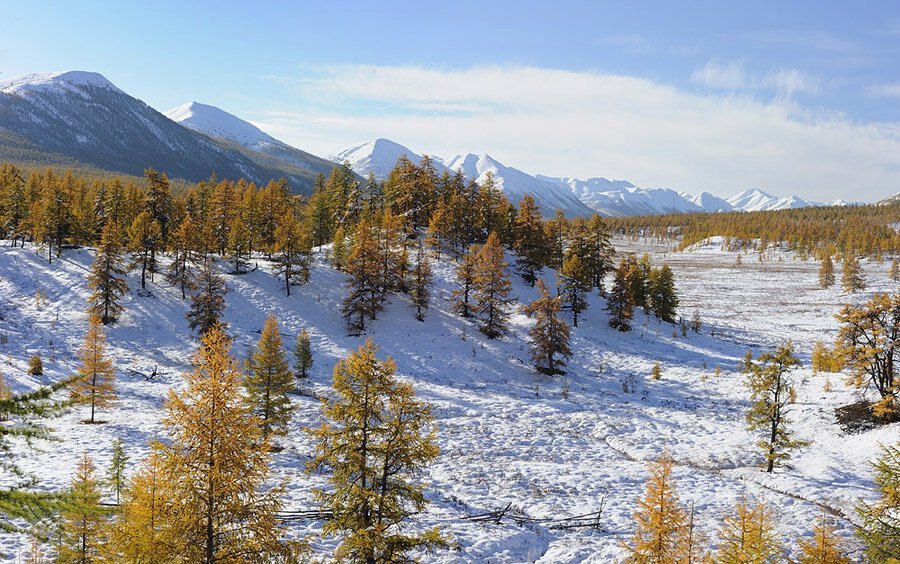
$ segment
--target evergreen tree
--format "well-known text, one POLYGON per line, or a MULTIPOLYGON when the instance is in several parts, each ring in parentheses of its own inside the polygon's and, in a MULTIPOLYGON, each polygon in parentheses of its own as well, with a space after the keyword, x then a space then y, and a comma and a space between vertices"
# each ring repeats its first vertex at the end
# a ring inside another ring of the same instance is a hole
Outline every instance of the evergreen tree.
POLYGON ((57 560, 62 563, 70 563, 87 564, 102 561, 102 552, 105 541, 103 534, 104 510, 100 503, 101 496, 98 480, 94 477, 95 469, 93 462, 86 452, 79 461, 71 486, 69 507, 62 512, 63 537, 57 560))
POLYGON ((842 261, 842 289, 847 293, 854 293, 866 289, 866 281, 861 271, 861 267, 856 257, 851 254, 847 254, 842 261))
POLYGON ((834 266, 830 254, 825 254, 818 272, 819 280, 819 284, 822 289, 826 289, 834 285, 835 281, 834 266))
POLYGON ((314 362, 311 346, 310 337, 308 330, 303 328, 297 337, 295 349, 296 369, 296 376, 300 379, 306 379, 309 375, 309 371, 312 367, 314 362))
POLYGON ((776 564, 784 561, 783 550, 773 523, 774 517, 771 509, 762 502, 752 506, 744 499, 737 501, 734 514, 726 515, 719 531, 719 541, 714 561, 723 564, 745 564, 749 563, 776 564))
POLYGON ((90 418, 86 421, 92 424, 96 422, 95 415, 96 410, 111 406, 116 397, 115 382, 115 369, 111 360, 107 358, 105 353, 106 341, 99 318, 91 316, 88 330, 86 334, 84 344, 79 354, 81 362, 77 377, 72 385, 71 394, 74 403, 90 404, 90 418))
POLYGON ((454 310, 463 317, 471 317, 470 304, 470 296, 473 290, 477 265, 477 259, 480 253, 480 247, 472 245, 465 254, 462 260, 456 269, 456 273, 459 284, 459 288, 453 290, 452 295, 454 299, 454 310))
POLYGON ((801 539, 798 544, 802 553, 797 561, 798 564, 851 564, 851 560, 845 555, 842 541, 837 535, 834 526, 823 511, 813 528, 812 540, 801 539))
POLYGON ((675 323, 677 312, 677 307, 679 302, 676 291, 674 281, 674 276, 669 266, 665 264, 660 268, 651 270, 647 286, 650 306, 657 318, 668 323, 675 323))
POLYGON ((524 279, 529 285, 534 286, 538 272, 546 262, 547 254, 547 245, 539 206, 536 205, 534 199, 530 194, 525 194, 519 204, 518 213, 516 217, 514 232, 515 236, 514 249, 517 256, 517 267, 524 279))
POLYGON ((641 307, 646 311, 651 310, 651 305, 649 287, 650 275, 652 271, 652 267, 649 255, 645 253, 638 261, 632 256, 627 259, 631 267, 629 270, 630 283, 635 307, 641 307))
POLYGON ((121 440, 117 438, 112 441, 112 454, 110 464, 107 473, 107 482, 113 489, 115 493, 116 505, 120 504, 122 495, 126 487, 126 480, 125 471, 128 458, 124 451, 121 440))
POLYGON ((900 492, 900 442, 883 447, 883 451, 873 465, 875 472, 875 482, 881 497, 873 504, 862 502, 857 507, 857 511, 863 522, 857 529, 857 533, 865 545, 867 555, 870 561, 891 563, 898 555, 897 549, 900 544, 900 492))
POLYGON ((195 289, 194 270, 200 259, 198 250, 200 246, 200 235, 194 223, 190 214, 186 214, 174 236, 173 257, 166 274, 167 282, 180 288, 182 299, 186 299, 187 291, 195 289))
POLYGON ((197 275, 197 290, 193 296, 186 318, 191 329, 201 336, 214 327, 222 324, 222 318, 225 308, 225 296, 227 292, 225 281, 216 272, 213 267, 211 258, 208 258, 197 275))
POLYGON ((561 291, 564 307, 573 313, 573 326, 578 328, 578 315, 588 307, 586 296, 591 287, 589 274, 583 263, 577 254, 571 254, 562 263, 559 286, 561 291))
POLYGON ((344 302, 342 311, 345 319, 352 331, 361 332, 365 330, 367 319, 374 320, 382 307, 383 298, 380 290, 381 272, 381 264, 376 241, 372 235, 372 230, 364 219, 358 224, 351 251, 347 259, 346 269, 348 276, 348 286, 349 292, 344 302))
POLYGON ((125 277, 126 272, 123 263, 121 247, 116 228, 112 223, 108 223, 104 228, 99 248, 87 279, 88 288, 93 291, 89 299, 88 315, 98 317, 104 325, 116 322, 124 309, 119 300, 128 292, 128 287, 125 277))
POLYGON ((402 228, 403 224, 400 218, 387 211, 381 218, 380 227, 377 231, 378 238, 377 243, 379 263, 378 289, 383 298, 389 293, 406 291, 406 277, 408 265, 408 256, 403 238, 402 228))
POLYGON ((333 514, 323 527, 326 534, 344 533, 344 537, 335 554, 337 561, 360 562, 404 562, 409 560, 408 552, 415 549, 441 546, 446 543, 435 528, 416 535, 405 533, 400 528, 410 516, 423 510, 427 503, 422 486, 414 481, 417 474, 439 455, 429 405, 416 400, 411 386, 394 379, 395 366, 391 358, 380 362, 375 355, 378 348, 368 339, 358 350, 337 364, 334 371, 334 388, 338 398, 322 404, 326 422, 311 432, 318 441, 315 458, 308 467, 311 472, 326 467, 332 471, 331 482, 333 489, 327 491, 319 490, 316 495, 333 514))
POLYGON ((506 333, 508 322, 508 308, 512 301, 509 297, 511 286, 506 270, 508 265, 504 259, 504 252, 496 232, 492 232, 487 241, 481 248, 477 256, 473 280, 474 311, 480 320, 480 330, 489 338, 493 339, 501 336, 506 333))
POLYGON ((112 561, 131 562, 146 564, 168 564, 175 556, 174 545, 171 541, 171 524, 174 497, 163 467, 163 446, 159 443, 152 443, 151 452, 130 482, 129 486, 125 491, 124 499, 116 520, 111 527, 110 541, 106 551, 112 561))
POLYGON ((250 263, 252 244, 251 234, 240 215, 237 215, 232 222, 229 229, 228 250, 228 256, 234 274, 242 274, 248 271, 250 263))
POLYGON ((249 373, 245 380, 248 401, 254 414, 262 421, 262 432, 265 437, 286 435, 287 425, 290 420, 292 408, 288 394, 293 388, 293 379, 286 356, 275 315, 269 315, 266 320, 257 347, 250 360, 249 373))
POLYGON ((309 279, 310 256, 312 249, 312 244, 309 234, 305 232, 302 225, 293 215, 289 214, 278 223, 275 233, 275 271, 283 278, 287 297, 291 295, 291 286, 305 284, 309 279))
POLYGON ((623 258, 616 270, 612 289, 607 301, 607 308, 610 313, 609 325, 620 331, 630 331, 630 321, 633 316, 634 299, 633 294, 633 287, 631 282, 633 266, 623 258))
POLYGON ((334 233, 334 238, 332 244, 331 262, 333 267, 338 270, 344 270, 347 257, 347 238, 344 230, 342 227, 338 227, 334 233))
POLYGON ((604 281, 606 274, 614 269, 613 259, 615 252, 610 242, 608 229, 604 221, 599 214, 595 214, 589 221, 586 230, 585 239, 586 249, 586 256, 582 258, 591 276, 594 287, 598 289, 601 296, 605 295, 604 281))
POLYGON ((653 563, 684 562, 682 557, 687 547, 685 535, 687 522, 685 511, 679 503, 671 474, 674 462, 669 456, 664 454, 650 465, 650 476, 648 480, 645 496, 637 500, 638 508, 634 514, 636 530, 630 543, 624 545, 629 554, 628 562, 653 563))
POLYGON ((424 320, 425 311, 429 306, 429 297, 432 280, 431 268, 429 262, 424 246, 420 243, 417 248, 415 266, 412 275, 412 283, 411 292, 412 302, 416 310, 416 319, 420 321, 424 320))
MULTIPOLYGON (((145 208, 152 222, 158 226, 161 242, 167 241, 172 224, 174 213, 174 204, 168 179, 165 173, 159 173, 151 168, 145 170, 145 177, 148 183, 148 189, 145 204, 145 208)), ((152 250, 155 258, 156 246, 152 250)))
POLYGON ((555 374, 562 373, 567 359, 571 357, 572 353, 569 343, 570 337, 570 331, 568 325, 558 317, 562 302, 561 298, 551 296, 549 289, 541 279, 537 281, 539 297, 529 305, 522 308, 523 312, 530 316, 535 315, 536 323, 529 331, 531 342, 531 355, 537 369, 546 374, 555 374))
POLYGON ((855 370, 851 382, 859 388, 866 386, 873 386, 882 399, 875 407, 878 416, 894 417, 900 409, 900 403, 897 398, 900 394, 900 378, 897 374, 898 357, 900 357, 900 293, 893 295, 875 293, 867 303, 860 307, 847 305, 835 316, 841 325, 836 344, 841 350, 847 362, 855 370))
POLYGON ((157 270, 157 265, 155 254, 161 238, 159 226, 152 218, 149 212, 143 212, 134 219, 128 230, 128 247, 132 254, 132 259, 130 265, 131 270, 140 267, 141 275, 141 289, 146 289, 146 281, 148 272, 152 276, 157 270))
POLYGON ((801 364, 794 354, 792 344, 788 342, 777 349, 776 353, 763 353, 754 362, 748 353, 743 370, 747 378, 746 386, 751 390, 751 406, 746 417, 750 430, 764 430, 765 436, 757 445, 764 450, 767 463, 767 472, 772 473, 775 465, 790 458, 790 451, 806 445, 805 442, 794 440, 788 426, 790 422, 787 417, 794 388, 788 372, 801 364))
POLYGON ((900 258, 894 257, 891 263, 891 266, 889 272, 889 279, 896 282, 900 282, 900 258))
POLYGON ((171 436, 171 443, 159 446, 167 505, 175 510, 166 512, 166 520, 160 534, 170 556, 177 561, 205 563, 253 561, 259 562, 291 558, 291 547, 282 540, 283 532, 275 513, 281 509, 280 488, 264 489, 270 477, 268 443, 261 431, 261 422, 245 405, 238 390, 242 376, 237 363, 230 354, 230 341, 221 328, 215 327, 204 334, 193 371, 187 375, 187 387, 179 393, 171 391, 167 403, 167 415, 163 422, 171 436))

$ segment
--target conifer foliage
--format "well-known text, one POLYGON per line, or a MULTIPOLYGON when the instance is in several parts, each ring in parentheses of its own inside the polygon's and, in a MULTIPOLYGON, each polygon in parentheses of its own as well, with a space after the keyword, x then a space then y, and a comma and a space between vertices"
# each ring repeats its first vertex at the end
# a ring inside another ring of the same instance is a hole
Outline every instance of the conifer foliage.
POLYGON ((287 394, 293 390, 293 375, 291 374, 276 319, 273 315, 269 315, 266 320, 258 343, 249 363, 249 373, 245 380, 248 401, 253 411, 262 422, 262 431, 264 436, 269 437, 273 435, 284 436, 287 431, 287 425, 291 416, 291 402, 287 394))
POLYGON ((818 274, 819 278, 819 284, 822 289, 826 289, 832 287, 835 283, 834 265, 830 254, 825 254, 824 258, 822 259, 818 274))
POLYGON ((222 325, 222 318, 225 308, 225 299, 227 288, 224 279, 213 269, 213 262, 210 257, 204 264, 197 276, 197 288, 195 293, 192 297, 191 304, 186 316, 190 328, 201 336, 214 327, 222 325))
POLYGON ((492 232, 487 241, 480 249, 476 262, 473 281, 473 295, 475 302, 474 310, 480 321, 479 328, 487 337, 493 339, 503 335, 507 332, 509 304, 513 301, 509 298, 511 286, 506 270, 508 265, 504 259, 504 252, 496 232, 492 232))
POLYGON ((881 496, 875 503, 862 503, 856 508, 863 521, 857 532, 866 547, 866 554, 872 562, 892 562, 891 558, 897 558, 900 545, 900 442, 882 447, 883 451, 873 464, 875 472, 875 482, 881 496))
POLYGON ((714 561, 723 564, 744 564, 748 563, 777 564, 784 561, 783 549, 778 539, 778 533, 775 527, 773 510, 763 502, 753 503, 741 498, 737 503, 733 513, 725 516, 719 531, 719 540, 714 561))
POLYGON ((577 254, 572 254, 563 260, 560 275, 559 286, 562 299, 565 308, 572 312, 573 326, 578 328, 578 315, 588 307, 587 294, 591 289, 589 273, 584 264, 577 254))
POLYGON ((90 417, 86 422, 93 424, 97 422, 95 416, 97 410, 111 406, 116 397, 115 380, 115 369, 111 360, 106 357, 106 341, 99 318, 91 317, 83 346, 79 354, 81 362, 77 377, 72 385, 71 394, 73 402, 90 405, 90 417))
POLYGON ((432 276, 430 262, 427 256, 424 246, 420 243, 417 248, 416 257, 411 279, 411 294, 413 306, 416 308, 416 319, 423 322, 425 313, 429 306, 429 297, 432 280, 432 276))
POLYGON ((367 320, 374 320, 383 307, 380 281, 381 277, 381 263, 379 259, 378 246, 368 223, 363 220, 358 224, 351 251, 346 261, 345 267, 348 275, 347 283, 349 292, 343 303, 343 316, 352 332, 358 334, 365 330, 367 320))
POLYGON ((312 238, 299 221, 291 214, 289 214, 278 223, 275 232, 275 270, 283 279, 287 296, 291 295, 291 286, 305 284, 309 279, 310 254, 312 249, 312 238))
POLYGON ((622 258, 616 271, 612 288, 607 299, 607 308, 610 313, 609 326, 623 332, 631 330, 630 322, 633 316, 633 310, 635 303, 631 280, 634 266, 622 258))
POLYGON ((860 264, 856 257, 851 254, 847 254, 842 261, 842 288, 845 293, 854 293, 866 289, 866 279, 862 273, 860 264))
POLYGON ((764 452, 767 465, 767 472, 772 473, 775 466, 790 458, 790 451, 801 447, 808 443, 793 439, 788 426, 790 422, 787 418, 794 388, 788 372, 800 364, 794 353, 792 344, 788 342, 778 348, 776 352, 762 354, 754 361, 748 351, 743 370, 747 378, 746 384, 751 393, 751 406, 746 417, 750 430, 763 430, 764 436, 757 444, 764 452))
POLYGON ((97 316, 104 325, 116 322, 124 309, 120 302, 121 298, 128 292, 128 285, 125 279, 126 270, 124 266, 121 245, 115 226, 109 222, 104 228, 100 245, 98 249, 87 280, 87 287, 93 291, 89 299, 89 306, 88 311, 91 316, 97 316))
POLYGON ((99 482, 95 475, 95 467, 91 458, 85 452, 79 461, 69 494, 69 506, 61 514, 63 526, 62 539, 58 557, 58 562, 84 564, 100 561, 105 542, 104 533, 104 509, 100 503, 101 495, 99 482))
POLYGON ((823 510, 812 531, 812 539, 801 539, 798 543, 801 552, 797 564, 851 564, 851 560, 845 555, 844 542, 837 536, 835 527, 823 510))
POLYGON ((374 563, 379 562, 406 562, 409 550, 442 546, 446 543, 435 528, 416 535, 403 532, 400 526, 412 515, 423 510, 427 502, 421 485, 415 482, 415 475, 438 456, 429 404, 416 400, 412 387, 394 379, 395 365, 390 358, 382 361, 376 358, 377 347, 368 339, 358 350, 337 364, 334 371, 334 388, 337 398, 322 405, 326 421, 320 428, 310 431, 318 441, 315 458, 309 465, 309 471, 326 468, 331 469, 332 490, 317 492, 317 496, 334 515, 325 524, 325 534, 343 533, 344 537, 335 554, 337 561, 374 563))
POLYGON ((311 345, 309 331, 304 328, 298 335, 296 340, 294 352, 296 367, 296 376, 300 379, 305 379, 309 376, 309 372, 312 367, 314 362, 311 345))
POLYGON ((537 284, 539 295, 537 299, 530 304, 522 308, 523 312, 536 318, 535 325, 528 331, 531 342, 531 356, 536 366, 539 371, 550 375, 562 373, 567 359, 571 357, 572 353, 570 346, 570 331, 568 325, 558 317, 562 303, 561 298, 551 296, 549 288, 542 280, 538 279, 537 284))

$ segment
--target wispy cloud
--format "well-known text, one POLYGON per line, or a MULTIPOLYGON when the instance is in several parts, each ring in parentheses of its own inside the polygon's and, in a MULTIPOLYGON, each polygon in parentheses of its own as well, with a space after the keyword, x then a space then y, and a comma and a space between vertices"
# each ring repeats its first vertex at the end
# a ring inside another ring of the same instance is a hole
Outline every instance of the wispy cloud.
POLYGON ((819 92, 820 85, 818 80, 803 72, 796 69, 784 68, 775 69, 763 75, 753 74, 746 69, 743 61, 732 61, 726 62, 711 61, 693 72, 690 79, 692 83, 702 86, 708 89, 736 91, 769 91, 784 99, 790 98, 797 93, 807 93, 814 94, 819 92))
POLYGON ((869 93, 875 96, 893 98, 900 98, 900 82, 895 83, 874 85, 869 88, 869 93))
MULTIPOLYGON (((900 153, 900 124, 854 123, 835 115, 810 114, 776 97, 766 100, 733 91, 693 93, 645 79, 618 75, 527 67, 478 67, 466 69, 432 69, 417 67, 340 66, 324 68, 294 81, 296 102, 303 112, 282 111, 257 114, 255 123, 272 134, 305 149, 327 154, 377 136, 390 137, 421 152, 446 156, 463 151, 485 151, 522 170, 553 175, 625 177, 642 186, 671 186, 690 191, 706 190, 725 196, 752 185, 823 201, 853 194, 856 199, 872 199, 895 192, 900 179, 894 156, 900 153)), ((760 87, 794 93, 812 88, 803 76, 780 70, 755 78, 738 66, 707 78, 720 84, 769 83, 760 87)))

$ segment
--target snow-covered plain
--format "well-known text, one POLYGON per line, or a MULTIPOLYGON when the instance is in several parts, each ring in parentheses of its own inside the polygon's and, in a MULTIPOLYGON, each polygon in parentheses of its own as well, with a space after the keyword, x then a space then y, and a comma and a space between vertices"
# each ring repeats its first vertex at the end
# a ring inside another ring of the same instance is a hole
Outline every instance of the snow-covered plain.
MULTIPOLYGON (((850 435, 837 426, 832 409, 859 399, 838 375, 830 375, 834 391, 823 392, 826 375, 813 375, 808 365, 813 342, 833 340, 837 327, 833 314, 846 302, 862 303, 874 290, 896 290, 887 279, 887 263, 862 262, 871 290, 854 296, 816 288, 817 263, 800 261, 788 253, 770 251, 762 262, 749 253, 739 265, 716 241, 675 255, 669 245, 616 241, 621 251, 650 252, 673 267, 685 318, 698 310, 704 322, 703 332, 682 337, 674 328, 638 312, 633 331, 622 334, 609 329, 603 300, 595 295, 573 335, 574 355, 566 378, 543 376, 529 367, 526 334, 530 319, 515 313, 510 337, 489 341, 468 321, 452 315, 449 300, 455 282, 453 262, 436 262, 432 307, 423 323, 417 322, 405 297, 395 297, 367 333, 380 347, 379 355, 395 357, 400 376, 412 382, 418 395, 433 404, 442 455, 424 476, 431 506, 412 526, 440 526, 454 547, 421 557, 426 562, 615 562, 623 556, 620 543, 631 535, 635 499, 643 493, 647 462, 667 450, 678 462, 675 473, 681 501, 694 504, 698 526, 713 537, 722 515, 741 495, 764 499, 778 508, 779 526, 790 550, 824 508, 852 518, 854 502, 874 495, 870 461, 880 444, 900 440, 900 423, 850 435), (748 395, 736 368, 747 349, 760 352, 792 338, 805 364, 795 373, 799 392, 792 416, 798 437, 813 442, 772 476, 760 471, 761 455, 744 421, 748 395), (558 519, 602 510, 600 528, 560 529, 552 523, 475 523, 461 518, 508 506, 521 516, 558 519), (663 379, 653 382, 648 375, 658 360, 663 379)), ((84 409, 75 409, 52 421, 58 441, 42 445, 42 453, 21 449, 21 467, 40 476, 43 489, 67 487, 81 452, 88 451, 102 472, 108 464, 114 437, 125 441, 131 471, 146 453, 148 441, 165 435, 160 421, 167 392, 181 386, 196 345, 183 317, 188 302, 159 280, 149 285, 150 295, 138 295, 139 280, 132 275, 124 318, 108 331, 109 350, 117 365, 120 398, 115 407, 99 414, 105 425, 83 425, 84 409), (156 367, 159 375, 151 382, 142 378, 156 367)), ((72 375, 87 322, 85 277, 93 256, 91 250, 69 250, 50 265, 31 248, 0 247, 0 336, 0 369, 17 392, 72 375), (26 376, 27 360, 34 353, 44 357, 45 377, 26 376), (35 293, 46 294, 46 305, 37 304, 35 293)), ((269 312, 277 316, 288 344, 304 326, 310 330, 316 361, 307 391, 328 396, 333 365, 363 342, 363 337, 348 337, 338 309, 345 294, 343 275, 329 267, 324 252, 318 254, 311 281, 288 298, 263 259, 257 272, 226 277, 229 290, 226 317, 235 339, 234 354, 245 358, 269 312)), ((282 451, 274 454, 275 478, 289 477, 286 509, 315 509, 311 488, 327 486, 327 476, 303 474, 314 445, 302 429, 320 423, 320 404, 308 395, 297 395, 295 416, 282 451)), ((309 536, 315 549, 329 552, 338 540, 317 538, 322 522, 289 523, 291 536, 309 536)), ((0 535, 0 553, 9 561, 26 552, 25 536, 0 535)), ((534 298, 535 292, 514 275, 514 295, 523 303, 534 298)), ((840 534, 853 539, 848 520, 838 517, 840 534)))

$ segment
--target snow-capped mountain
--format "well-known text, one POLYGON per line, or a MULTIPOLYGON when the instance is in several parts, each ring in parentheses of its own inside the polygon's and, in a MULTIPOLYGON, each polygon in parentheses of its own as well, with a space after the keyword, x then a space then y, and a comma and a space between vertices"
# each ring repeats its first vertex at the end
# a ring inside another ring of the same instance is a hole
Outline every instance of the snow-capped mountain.
POLYGON ((600 177, 583 180, 575 178, 558 178, 539 176, 542 180, 555 183, 568 189, 577 197, 592 209, 602 215, 615 217, 622 216, 673 213, 683 213, 700 212, 704 210, 686 199, 683 195, 670 189, 657 188, 653 189, 640 188, 625 180, 610 180, 600 177))
POLYGON ((730 205, 736 210, 749 211, 765 211, 791 209, 810 207, 812 204, 795 195, 783 198, 777 197, 758 189, 747 189, 732 197, 727 200, 730 205))
MULTIPOLYGON (((382 181, 386 179, 400 157, 405 155, 410 161, 417 165, 421 163, 423 156, 400 144, 388 139, 379 138, 346 149, 330 157, 332 161, 339 163, 348 162, 353 170, 362 177, 366 177, 370 172, 374 174, 376 179, 382 181)), ((430 155, 434 168, 440 176, 446 168, 442 163, 442 159, 430 155)))
POLYGON ((686 196, 689 201, 699 207, 704 211, 709 212, 723 212, 732 211, 734 208, 729 202, 708 192, 704 192, 692 197, 686 196))
POLYGON ((469 153, 445 160, 444 164, 453 171, 460 171, 466 176, 482 183, 490 172, 493 176, 495 184, 511 202, 518 203, 525 194, 530 194, 540 206, 544 216, 552 217, 559 208, 569 217, 590 215, 594 212, 576 195, 562 184, 544 181, 515 168, 506 166, 486 154, 477 155, 469 153))
POLYGON ((172 177, 196 182, 207 178, 214 172, 221 178, 245 178, 262 183, 285 176, 294 189, 311 190, 315 173, 253 151, 214 139, 181 126, 141 101, 130 96, 97 73, 73 71, 60 73, 31 74, 0 82, 0 159, 65 166, 82 165, 139 176, 148 166, 166 172, 172 177))
POLYGON ((293 147, 267 134, 254 125, 231 114, 217 107, 196 102, 189 102, 165 112, 166 116, 185 127, 217 139, 227 141, 317 173, 328 174, 334 163, 293 147))

